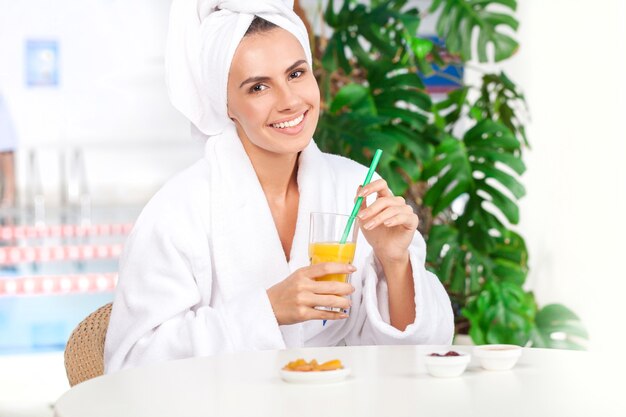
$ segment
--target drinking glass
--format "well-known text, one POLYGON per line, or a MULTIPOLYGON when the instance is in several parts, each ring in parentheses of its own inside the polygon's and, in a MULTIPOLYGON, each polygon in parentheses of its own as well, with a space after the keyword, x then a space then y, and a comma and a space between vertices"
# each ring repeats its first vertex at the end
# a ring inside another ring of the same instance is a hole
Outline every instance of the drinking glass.
MULTIPOLYGON (((334 262, 338 263, 351 264, 354 258, 356 247, 356 241, 358 234, 358 219, 354 220, 345 243, 340 243, 350 216, 341 214, 313 212, 310 217, 309 257, 311 265, 327 262, 334 262)), ((350 274, 331 274, 316 278, 316 280, 321 281, 330 281, 349 282, 350 274)), ((341 308, 333 307, 316 306, 315 309, 327 311, 341 312, 341 308)))

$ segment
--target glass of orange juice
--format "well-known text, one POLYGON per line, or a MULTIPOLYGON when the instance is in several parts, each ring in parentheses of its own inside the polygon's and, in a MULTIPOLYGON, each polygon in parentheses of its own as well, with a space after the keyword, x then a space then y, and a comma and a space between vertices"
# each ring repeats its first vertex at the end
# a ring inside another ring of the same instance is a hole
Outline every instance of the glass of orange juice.
MULTIPOLYGON (((348 223, 349 216, 340 214, 312 212, 310 218, 310 227, 309 254, 311 265, 327 262, 333 262, 351 264, 354 258, 356 247, 356 241, 358 234, 358 219, 354 220, 345 243, 340 243, 345 228, 348 223)), ((350 274, 330 274, 317 278, 318 281, 330 281, 349 282, 350 274)), ((315 308, 319 310, 341 312, 340 308, 319 306, 315 308)))

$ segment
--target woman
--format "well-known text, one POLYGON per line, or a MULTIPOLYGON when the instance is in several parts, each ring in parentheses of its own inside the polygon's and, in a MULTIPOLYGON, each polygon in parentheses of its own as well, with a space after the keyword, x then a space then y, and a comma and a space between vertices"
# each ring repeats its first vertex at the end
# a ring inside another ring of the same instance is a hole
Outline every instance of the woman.
POLYGON ((312 140, 319 114, 320 93, 311 69, 311 55, 304 25, 283 1, 201 1, 189 8, 190 0, 173 1, 167 57, 168 82, 172 103, 191 120, 196 131, 208 136, 204 158, 168 182, 146 206, 129 237, 120 265, 120 277, 105 346, 105 368, 107 372, 159 361, 235 351, 349 344, 447 344, 452 340, 453 320, 449 299, 437 278, 424 269, 425 243, 416 230, 418 218, 401 198, 393 197, 384 180, 378 179, 362 189, 357 187, 368 169, 343 157, 321 153, 312 140), (349 213, 357 194, 370 197, 359 213, 361 229, 353 266, 330 263, 309 266, 307 251, 310 212, 349 213), (314 279, 330 273, 352 273, 351 283, 319 282, 314 279), (349 313, 316 310, 315 305, 349 309, 349 313))

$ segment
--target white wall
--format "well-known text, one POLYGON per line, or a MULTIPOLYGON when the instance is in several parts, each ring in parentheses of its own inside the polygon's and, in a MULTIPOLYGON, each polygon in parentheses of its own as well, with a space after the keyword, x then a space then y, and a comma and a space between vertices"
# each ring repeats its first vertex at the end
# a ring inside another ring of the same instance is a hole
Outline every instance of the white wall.
POLYGON ((163 74, 163 51, 170 0, 0 0, 0 87, 4 92, 17 126, 20 144, 18 155, 19 180, 23 189, 26 178, 26 152, 32 148, 37 148, 44 186, 52 203, 58 198, 59 153, 68 148, 79 147, 84 149, 89 183, 95 204, 142 203, 163 181, 201 155, 201 146, 190 139, 188 124, 170 105, 165 90, 163 74), (60 85, 56 88, 47 87, 29 88, 25 86, 24 45, 27 39, 57 39, 60 51, 60 85))
POLYGON ((626 37, 626 4, 619 0, 532 0, 518 2, 521 26, 519 31, 520 51, 504 68, 526 93, 532 117, 527 133, 533 149, 526 153, 527 171, 523 178, 528 193, 521 203, 521 231, 527 240, 530 253, 530 273, 527 286, 534 290, 540 304, 555 302, 564 303, 580 315, 591 333, 591 350, 614 348, 614 342, 625 342, 623 299, 626 293, 626 273, 624 269, 626 193, 626 55, 623 41, 626 37))

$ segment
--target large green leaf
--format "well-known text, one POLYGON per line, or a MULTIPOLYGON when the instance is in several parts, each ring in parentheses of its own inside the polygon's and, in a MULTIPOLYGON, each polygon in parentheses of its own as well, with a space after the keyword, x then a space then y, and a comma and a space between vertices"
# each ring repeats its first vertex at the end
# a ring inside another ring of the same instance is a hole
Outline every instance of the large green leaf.
POLYGON ((384 152, 378 170, 386 179, 395 194, 406 193, 410 182, 419 180, 424 161, 434 154, 433 141, 437 139, 427 129, 431 115, 432 103, 430 96, 425 93, 423 83, 415 68, 417 62, 425 62, 431 42, 415 38, 421 20, 417 9, 407 7, 407 0, 393 0, 366 4, 354 1, 345 1, 340 5, 335 2, 328 2, 324 15, 327 24, 333 28, 333 33, 326 45, 322 60, 325 73, 339 78, 354 77, 359 79, 343 85, 333 97, 323 93, 327 101, 328 112, 322 112, 315 136, 320 147, 325 151, 349 155, 365 165, 369 164, 373 150, 380 147, 384 152))
POLYGON ((532 339, 533 346, 540 347, 563 348, 568 349, 583 350, 582 341, 588 340, 589 336, 578 316, 565 306, 558 304, 551 304, 542 308, 537 314, 535 322, 536 326, 532 339))
POLYGON ((435 122, 439 128, 450 133, 452 132, 457 122, 464 116, 463 112, 464 108, 468 106, 467 97, 470 90, 469 87, 461 87, 449 93, 446 99, 440 101, 433 106, 433 112, 435 116, 435 122))
POLYGON ((336 94, 329 107, 329 111, 332 113, 336 113, 348 106, 353 111, 373 115, 377 115, 376 105, 368 87, 363 86, 359 84, 351 83, 341 88, 336 94))
POLYGON ((521 286, 525 280, 528 271, 527 262, 528 256, 524 241, 520 236, 511 231, 505 231, 498 237, 491 236, 487 233, 480 242, 483 246, 478 246, 470 239, 473 235, 452 225, 436 225, 431 229, 428 240, 427 265, 434 270, 453 297, 461 299, 475 295, 482 287, 485 282, 490 281, 512 283, 521 286), (484 245, 486 238, 492 242, 488 245, 484 245))
MULTIPOLYGON (((462 141, 450 136, 436 148, 436 158, 425 167, 423 177, 433 184, 424 197, 424 203, 432 207, 435 215, 449 208, 454 201, 462 195, 467 195, 471 204, 466 205, 466 213, 469 209, 485 211, 489 204, 503 215, 510 223, 515 224, 519 221, 519 212, 516 201, 525 194, 524 188, 514 176, 502 169, 502 165, 511 164, 511 171, 520 172, 523 168, 519 155, 519 143, 506 127, 490 120, 483 120, 467 132, 462 141)), ((471 213, 464 217, 468 223, 475 223, 475 218, 471 213)))
POLYGON ((518 43, 507 34, 507 30, 502 31, 499 27, 504 26, 510 31, 516 32, 519 24, 512 14, 516 10, 517 4, 515 0, 445 0, 433 2, 430 9, 433 13, 439 9, 440 13, 436 26, 438 35, 445 39, 448 50, 452 53, 460 55, 465 62, 472 59, 472 46, 475 40, 479 62, 487 62, 489 58, 487 53, 489 44, 493 44, 495 61, 501 61, 513 55, 518 50, 518 43), (500 9, 504 9, 509 13, 497 12, 493 11, 492 4, 499 4, 500 9))
POLYGON ((475 344, 494 343, 504 343, 515 344, 524 346, 530 338, 533 328, 533 324, 536 312, 536 304, 531 293, 526 293, 520 286, 510 282, 502 282, 488 281, 481 292, 468 303, 463 313, 469 320, 471 324, 470 334, 475 344))
POLYGON ((514 133, 518 140, 528 146, 524 124, 526 118, 527 120, 527 107, 524 96, 517 87, 507 76, 503 71, 499 74, 485 74, 482 79, 482 84, 480 90, 480 95, 473 106, 472 116, 477 120, 488 119, 499 121, 507 127, 510 131, 514 133))

